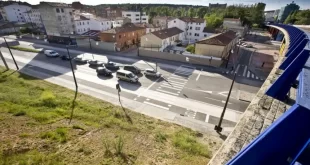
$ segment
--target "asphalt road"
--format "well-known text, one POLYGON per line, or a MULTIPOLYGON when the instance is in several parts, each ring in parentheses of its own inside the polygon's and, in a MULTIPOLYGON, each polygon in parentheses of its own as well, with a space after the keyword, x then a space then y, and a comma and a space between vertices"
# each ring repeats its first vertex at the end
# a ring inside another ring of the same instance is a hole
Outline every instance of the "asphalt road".
MULTIPOLYGON (((77 80, 79 85, 83 85, 96 90, 105 92, 114 95, 118 95, 115 86, 118 82, 122 89, 121 96, 132 101, 132 105, 138 102, 145 104, 204 122, 216 125, 225 102, 231 82, 231 77, 225 75, 221 75, 221 70, 217 73, 198 69, 194 66, 166 64, 158 63, 158 71, 162 73, 164 77, 158 78, 153 78, 140 75, 138 84, 134 84, 127 82, 117 80, 114 72, 112 77, 109 78, 97 76, 95 69, 89 67, 87 64, 81 65, 74 64, 77 80)), ((23 52, 12 50, 18 64, 25 72, 33 75, 36 72, 44 73, 43 79, 49 80, 57 78, 63 80, 72 81, 73 79, 69 63, 58 58, 49 58, 42 54, 23 52)), ((237 83, 234 86, 232 94, 228 104, 227 111, 224 120, 223 126, 228 127, 233 127, 249 104, 238 100, 238 95, 241 89, 255 94, 259 88, 249 86, 245 87, 237 83)), ((125 64, 131 64, 135 65, 143 70, 149 68, 155 68, 157 64, 143 60, 97 55, 95 53, 94 58, 104 62, 111 61, 116 62, 121 66, 125 64)), ((8 49, 2 48, 0 49, 7 61, 12 66, 13 62, 10 57, 8 49)), ((73 50, 69 53, 74 56, 81 55, 81 53, 73 50)), ((67 54, 66 50, 55 48, 61 54, 67 54)), ((83 54, 87 58, 93 58, 93 54, 83 54)), ((30 46, 26 44, 22 46, 30 46)))

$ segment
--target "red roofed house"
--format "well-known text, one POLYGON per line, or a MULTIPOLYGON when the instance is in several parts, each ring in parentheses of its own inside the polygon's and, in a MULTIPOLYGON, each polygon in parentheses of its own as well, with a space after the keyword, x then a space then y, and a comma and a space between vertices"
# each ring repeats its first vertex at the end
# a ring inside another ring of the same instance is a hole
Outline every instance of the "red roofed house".
POLYGON ((220 58, 225 59, 229 56, 229 52, 233 49, 238 40, 238 38, 235 32, 231 31, 226 31, 226 32, 218 34, 212 36, 201 40, 195 43, 195 54, 210 56, 216 57, 220 58))

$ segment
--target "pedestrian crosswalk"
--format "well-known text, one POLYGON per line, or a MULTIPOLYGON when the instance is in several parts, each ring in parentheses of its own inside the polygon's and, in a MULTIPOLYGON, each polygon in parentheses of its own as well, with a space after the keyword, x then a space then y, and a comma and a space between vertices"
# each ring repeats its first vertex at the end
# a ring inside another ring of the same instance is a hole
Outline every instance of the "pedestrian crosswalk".
POLYGON ((250 79, 258 80, 262 81, 266 79, 263 78, 258 76, 250 70, 249 71, 249 67, 247 65, 239 64, 238 64, 235 70, 234 70, 223 72, 225 74, 229 74, 234 75, 232 74, 237 73, 237 76, 242 77, 244 77, 250 79))
POLYGON ((188 81, 189 76, 194 72, 195 68, 190 66, 186 66, 182 65, 183 66, 178 67, 173 74, 172 74, 162 83, 160 85, 156 90, 157 91, 163 93, 172 95, 177 96, 179 95, 184 87, 188 81))

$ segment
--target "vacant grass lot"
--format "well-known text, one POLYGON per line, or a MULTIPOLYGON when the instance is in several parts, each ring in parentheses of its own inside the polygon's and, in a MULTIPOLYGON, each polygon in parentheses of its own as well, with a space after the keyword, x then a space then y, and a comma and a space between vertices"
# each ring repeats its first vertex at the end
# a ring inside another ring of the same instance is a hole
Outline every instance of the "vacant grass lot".
POLYGON ((218 149, 222 141, 215 137, 201 134, 177 125, 165 122, 126 110, 132 122, 130 122, 121 108, 98 99, 93 98, 87 95, 79 94, 77 99, 77 103, 75 107, 74 118, 71 124, 68 124, 74 92, 65 88, 12 71, 4 71, 3 67, 0 67, 0 165, 5 164, 115 164, 174 164, 179 165, 186 164, 205 165, 209 160, 214 150, 218 149))

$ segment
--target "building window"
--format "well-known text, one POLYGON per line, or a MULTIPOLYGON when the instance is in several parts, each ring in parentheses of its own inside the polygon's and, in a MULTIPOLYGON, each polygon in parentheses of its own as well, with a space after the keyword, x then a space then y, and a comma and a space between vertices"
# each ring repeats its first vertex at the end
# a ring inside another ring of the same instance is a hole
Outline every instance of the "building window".
POLYGON ((20 11, 20 9, 17 10, 20 11))
POLYGON ((146 18, 142 18, 142 20, 146 20, 146 18))
POLYGON ((83 24, 84 26, 84 21, 83 24))
POLYGON ((189 33, 189 36, 191 36, 191 33, 189 33))
POLYGON ((88 28, 88 32, 90 29, 91 28, 88 28))
POLYGON ((56 8, 56 12, 59 13, 60 12, 59 8, 56 8))
POLYGON ((195 27, 195 30, 200 30, 200 27, 195 27))
POLYGON ((192 29, 191 25, 190 28, 191 29, 192 29))
POLYGON ((80 29, 78 29, 78 32, 80 32, 80 29))
POLYGON ((58 15, 58 21, 61 21, 62 20, 60 15, 59 17, 58 15))
POLYGON ((119 35, 119 40, 121 37, 121 35, 119 35))
POLYGON ((136 14, 136 16, 141 16, 138 14, 136 14))
POLYGON ((61 12, 64 13, 64 10, 65 9, 61 8, 61 12))
POLYGON ((114 38, 115 38, 115 35, 111 36, 114 38))
POLYGON ((106 23, 109 24, 109 22, 106 23))
POLYGON ((141 20, 138 18, 136 18, 136 20, 141 20))
POLYGON ((72 15, 72 12, 69 12, 70 15, 72 15))
POLYGON ((79 22, 80 25, 83 25, 81 24, 83 23, 79 22))
POLYGON ((207 37, 207 34, 204 34, 204 37, 207 37))
POLYGON ((84 33, 86 31, 85 27, 84 29, 84 33))
POLYGON ((194 36, 199 36, 199 33, 195 33, 194 36))
POLYGON ((104 24, 102 23, 101 23, 102 25, 104 24))
POLYGON ((86 23, 89 25, 89 22, 86 23))
POLYGON ((130 17, 132 15, 130 14, 126 14, 127 17, 130 17))

